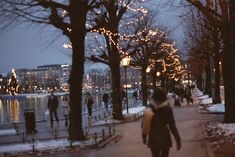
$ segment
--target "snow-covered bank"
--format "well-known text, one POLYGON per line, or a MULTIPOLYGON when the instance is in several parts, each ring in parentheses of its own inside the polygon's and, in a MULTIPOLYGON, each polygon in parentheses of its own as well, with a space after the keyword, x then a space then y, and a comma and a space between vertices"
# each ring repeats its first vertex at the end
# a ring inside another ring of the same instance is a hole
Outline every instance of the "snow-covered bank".
MULTIPOLYGON (((135 114, 143 111, 145 107, 146 106, 141 106, 143 105, 137 107, 131 108, 129 108, 129 114, 135 114)), ((123 110, 123 113, 124 115, 127 114, 127 110, 123 110)))
POLYGON ((225 124, 214 122, 210 122, 205 124, 204 124, 206 135, 206 137, 210 140, 210 144, 213 151, 216 151, 222 147, 223 145, 228 144, 235 144, 235 124, 225 124))
MULTIPOLYGON (((61 148, 69 147, 71 142, 66 139, 60 139, 58 140, 50 140, 40 141, 36 141, 35 145, 35 149, 38 150, 47 150, 57 148, 61 148)), ((18 144, 4 145, 0 146, 0 153, 5 153, 10 152, 8 153, 17 152, 22 152, 31 151, 32 149, 31 145, 28 143, 24 143, 22 144, 18 144)), ((86 141, 81 141, 83 142, 76 141, 78 142, 73 142, 73 146, 84 146, 96 144, 94 140, 88 140, 86 141)))
POLYGON ((129 113, 127 113, 127 110, 123 110, 124 120, 116 120, 111 117, 109 117, 106 119, 97 121, 97 122, 92 123, 92 126, 103 125, 118 124, 131 121, 139 117, 136 116, 141 116, 143 113, 143 111, 145 107, 141 105, 136 107, 130 108, 128 109, 129 113))
POLYGON ((224 104, 220 103, 218 104, 213 104, 207 108, 208 112, 213 113, 224 113, 225 112, 225 108, 224 104))
POLYGON ((16 135, 17 133, 15 129, 2 129, 4 130, 0 130, 0 136, 5 136, 12 135, 16 135))
POLYGON ((199 89, 195 89, 193 92, 193 96, 194 96, 198 104, 198 111, 201 113, 224 113, 225 111, 224 103, 214 104, 213 103, 212 97, 211 99, 209 96, 210 95, 204 95, 199 89))
MULTIPOLYGON (((14 96, 12 95, 2 95, 2 98, 5 99, 22 99, 29 98, 42 97, 46 97, 50 95, 50 93, 28 93, 26 94, 18 94, 14 96)), ((55 92, 54 94, 57 96, 61 96, 69 94, 68 92, 55 92)))

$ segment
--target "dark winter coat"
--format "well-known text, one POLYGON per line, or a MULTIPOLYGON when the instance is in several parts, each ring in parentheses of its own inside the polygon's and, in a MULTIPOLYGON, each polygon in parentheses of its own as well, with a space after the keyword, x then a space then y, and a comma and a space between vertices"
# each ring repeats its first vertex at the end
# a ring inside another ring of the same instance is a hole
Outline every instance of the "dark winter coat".
POLYGON ((172 109, 170 106, 165 106, 156 110, 155 111, 154 107, 151 107, 154 113, 153 117, 152 118, 150 131, 149 138, 149 142, 148 144, 150 148, 163 148, 170 147, 172 146, 172 142, 170 134, 170 130, 179 144, 181 140, 175 124, 175 122, 172 109))
POLYGON ((109 96, 106 92, 103 96, 103 102, 108 102, 109 96))
POLYGON ((88 106, 89 107, 93 105, 93 99, 91 95, 89 95, 88 97, 87 95, 86 102, 88 106))
POLYGON ((51 111, 55 111, 58 107, 58 98, 55 96, 52 97, 51 95, 48 100, 48 109, 51 111))

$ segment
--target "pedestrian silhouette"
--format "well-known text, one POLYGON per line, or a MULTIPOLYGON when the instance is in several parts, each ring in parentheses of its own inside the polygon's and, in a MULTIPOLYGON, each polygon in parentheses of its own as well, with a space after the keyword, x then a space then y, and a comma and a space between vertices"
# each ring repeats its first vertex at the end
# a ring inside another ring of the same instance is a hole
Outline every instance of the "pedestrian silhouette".
POLYGON ((62 103, 63 101, 62 107, 65 120, 65 126, 67 127, 68 126, 68 122, 69 110, 69 104, 68 106, 69 101, 68 96, 63 96, 62 103))
POLYGON ((92 115, 92 111, 93 99, 90 93, 88 92, 87 91, 85 102, 87 104, 88 114, 90 118, 92 115))
POLYGON ((102 99, 103 97, 104 106, 105 104, 106 111, 108 111, 108 108, 109 96, 107 93, 104 93, 102 99))
POLYGON ((174 106, 180 107, 181 105, 180 97, 177 95, 175 95, 174 98, 174 106))
POLYGON ((134 103, 136 103, 138 98, 138 94, 136 89, 133 93, 134 103))
POLYGON ((51 94, 48 99, 48 106, 50 117, 50 123, 52 128, 53 126, 53 120, 54 122, 53 117, 53 115, 56 120, 58 125, 59 123, 59 121, 57 113, 58 103, 58 98, 55 96, 53 91, 51 91, 51 94))
POLYGON ((181 140, 178 131, 176 127, 173 113, 172 109, 169 105, 165 91, 161 88, 157 87, 154 91, 151 97, 150 104, 145 108, 144 112, 144 116, 142 124, 142 133, 143 143, 148 145, 151 150, 152 154, 153 157, 168 157, 169 153, 169 150, 172 145, 172 139, 171 141, 170 130, 174 136, 176 140, 178 151, 181 147, 181 140), (147 140, 148 137, 148 142, 147 140))

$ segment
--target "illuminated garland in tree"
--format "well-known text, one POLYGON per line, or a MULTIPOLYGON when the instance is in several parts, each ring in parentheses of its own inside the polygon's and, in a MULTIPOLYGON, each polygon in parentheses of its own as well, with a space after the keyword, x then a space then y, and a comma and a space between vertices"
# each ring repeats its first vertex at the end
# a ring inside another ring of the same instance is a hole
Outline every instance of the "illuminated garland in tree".
MULTIPOLYGON (((120 54, 121 58, 126 56, 129 53, 125 52, 125 48, 120 45, 120 41, 121 42, 129 41, 132 38, 136 39, 132 41, 134 46, 135 45, 145 43, 149 46, 153 45, 157 43, 161 42, 161 38, 163 38, 167 39, 168 34, 157 29, 152 30, 151 28, 150 30, 144 29, 136 33, 137 34, 114 33, 111 31, 104 28, 98 28, 96 29, 92 29, 90 33, 94 33, 93 40, 91 37, 91 40, 86 40, 90 42, 95 39, 97 39, 97 41, 101 41, 95 33, 108 37, 110 43, 108 44, 115 46, 118 50, 120 54), (114 38, 118 39, 116 43, 113 39, 115 39, 114 38)), ((162 57, 158 58, 153 57, 153 59, 149 59, 149 66, 147 67, 147 71, 151 71, 155 66, 157 64, 161 66, 161 73, 163 73, 171 79, 180 79, 184 75, 184 71, 181 64, 179 57, 177 53, 178 50, 175 47, 175 43, 163 42, 160 46, 159 50, 156 50, 161 52, 161 56, 162 57)), ((141 12, 144 14, 141 18, 136 20, 139 21, 144 20, 144 17, 148 11, 143 8, 138 8, 132 7, 136 4, 133 2, 128 3, 130 4, 126 4, 124 0, 119 0, 119 4, 124 7, 125 6, 128 10, 141 12)), ((94 54, 99 55, 99 51, 103 52, 107 51, 107 46, 105 43, 101 45, 103 46, 94 46, 93 48, 90 46, 89 52, 93 52, 94 54)), ((63 44, 65 48, 72 48, 72 47, 71 43, 67 44, 63 44)), ((143 51, 137 51, 136 55, 138 56, 136 57, 143 55, 143 51)), ((125 26, 134 24, 134 22, 127 22, 126 21, 125 26)), ((88 24, 86 24, 87 29, 88 28, 92 28, 92 25, 88 24)), ((119 28, 124 26, 123 24, 119 24, 119 28)), ((136 67, 135 68, 139 69, 142 67, 136 67)), ((153 51, 153 55, 154 57, 154 53, 153 51)), ((86 39, 88 38, 87 36, 86 39)), ((156 54, 157 56, 157 51, 156 54)))
MULTIPOLYGON (((183 78, 185 74, 185 70, 184 70, 179 58, 179 55, 177 54, 177 50, 175 47, 175 43, 171 44, 167 43, 163 43, 161 46, 161 51, 162 53, 161 58, 162 56, 161 60, 163 60, 162 65, 163 70, 161 70, 161 73, 165 74, 169 79, 173 79, 176 81, 177 81, 183 78)), ((159 59, 155 61, 152 59, 155 62, 151 62, 153 63, 149 65, 146 71, 146 72, 150 72, 151 70, 151 69, 155 68, 155 66, 159 59)))

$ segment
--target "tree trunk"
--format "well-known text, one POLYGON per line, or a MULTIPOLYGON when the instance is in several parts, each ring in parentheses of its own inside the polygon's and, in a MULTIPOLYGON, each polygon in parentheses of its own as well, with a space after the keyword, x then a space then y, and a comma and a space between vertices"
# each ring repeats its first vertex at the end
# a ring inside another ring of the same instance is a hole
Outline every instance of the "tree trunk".
POLYGON ((214 62, 215 74, 214 72, 215 80, 215 96, 213 102, 216 103, 221 103, 220 90, 220 63, 219 65, 221 57, 220 52, 219 41, 218 30, 216 30, 218 29, 214 30, 213 34, 214 48, 214 54, 215 54, 214 58, 214 62))
POLYGON ((113 115, 114 119, 121 120, 123 119, 122 108, 122 103, 121 93, 120 74, 120 68, 119 61, 112 61, 110 68, 111 68, 112 80, 113 99, 113 115))
POLYGON ((152 78, 153 87, 156 87, 157 78, 155 70, 154 73, 152 74, 153 80, 152 78))
POLYGON ((227 123, 235 123, 235 95, 234 97, 235 89, 235 1, 231 1, 230 7, 230 22, 228 26, 228 23, 225 27, 227 31, 225 34, 226 35, 225 38, 225 49, 222 62, 224 82, 225 96, 225 115, 224 122, 227 123), (227 37, 228 40, 226 40, 227 37))
MULTIPOLYGON (((235 53, 235 49, 231 47, 234 47, 234 45, 231 45, 232 41, 231 40, 234 40, 235 39, 230 39, 230 44, 229 44, 230 46, 227 53, 226 51, 223 57, 223 76, 224 80, 225 106, 225 115, 224 122, 229 123, 235 123, 235 94, 234 96, 235 90, 235 53)), ((233 41, 233 44, 235 44, 235 42, 233 41)))
POLYGON ((197 88, 201 90, 203 89, 202 82, 202 75, 201 75, 196 78, 197 88))
POLYGON ((165 90, 166 89, 165 82, 165 77, 166 77, 163 73, 160 77, 161 81, 161 87, 165 90))
POLYGON ((82 85, 83 81, 84 65, 84 53, 80 53, 84 51, 83 43, 85 42, 81 40, 79 40, 72 42, 73 48, 72 66, 69 83, 70 83, 70 110, 69 121, 70 119, 69 128, 69 139, 72 140, 77 140, 84 139, 82 124, 82 85))
POLYGON ((142 67, 142 72, 141 70, 142 74, 141 72, 142 76, 141 81, 142 81, 141 84, 141 89, 143 97, 143 106, 146 106, 147 104, 148 93, 147 88, 147 78, 146 71, 147 67, 142 67))
POLYGON ((85 51, 84 48, 86 32, 85 26, 86 20, 86 11, 83 6, 75 1, 72 1, 70 10, 71 14, 70 13, 71 26, 72 32, 71 30, 70 40, 72 44, 73 49, 72 58, 72 68, 70 74, 69 82, 70 86, 70 100, 69 104, 70 106, 69 123, 69 127, 68 131, 69 135, 69 140, 84 140, 85 138, 84 133, 83 135, 82 118, 82 85, 83 81, 84 65, 84 55, 85 51), (80 8, 80 11, 78 15, 77 13, 77 9, 80 8))
POLYGON ((170 81, 168 77, 166 77, 166 87, 165 90, 167 94, 169 91, 169 83, 170 81))
POLYGON ((208 94, 210 97, 212 95, 211 90, 211 75, 210 62, 210 58, 209 54, 207 54, 207 58, 206 73, 206 78, 205 93, 208 94))
POLYGON ((215 94, 214 103, 221 103, 220 90, 220 66, 218 57, 215 56, 215 94))

